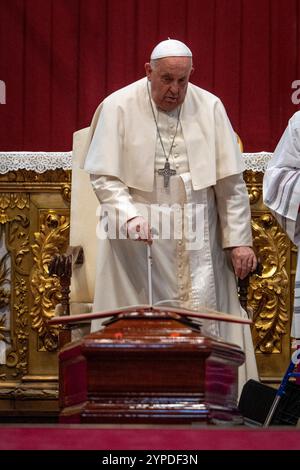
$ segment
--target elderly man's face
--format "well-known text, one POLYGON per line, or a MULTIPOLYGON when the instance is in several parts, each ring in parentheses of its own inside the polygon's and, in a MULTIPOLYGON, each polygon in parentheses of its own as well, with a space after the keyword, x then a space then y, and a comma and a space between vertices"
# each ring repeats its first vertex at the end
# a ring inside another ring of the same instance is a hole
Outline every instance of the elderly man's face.
POLYGON ((192 62, 191 58, 187 57, 169 57, 156 60, 153 68, 150 63, 146 63, 145 66, 146 74, 151 85, 151 95, 156 105, 161 109, 165 111, 171 111, 181 104, 183 103, 186 94, 189 78, 193 71, 192 62))

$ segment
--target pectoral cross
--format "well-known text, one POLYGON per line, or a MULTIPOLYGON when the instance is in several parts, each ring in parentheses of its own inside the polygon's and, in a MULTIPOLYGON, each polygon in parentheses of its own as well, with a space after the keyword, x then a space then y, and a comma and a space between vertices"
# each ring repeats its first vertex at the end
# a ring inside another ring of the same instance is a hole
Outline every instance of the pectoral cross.
POLYGON ((170 165, 169 161, 166 161, 164 167, 164 168, 158 170, 158 174, 164 176, 164 186, 165 188, 168 187, 169 183, 170 177, 176 174, 176 170, 170 169, 170 165))

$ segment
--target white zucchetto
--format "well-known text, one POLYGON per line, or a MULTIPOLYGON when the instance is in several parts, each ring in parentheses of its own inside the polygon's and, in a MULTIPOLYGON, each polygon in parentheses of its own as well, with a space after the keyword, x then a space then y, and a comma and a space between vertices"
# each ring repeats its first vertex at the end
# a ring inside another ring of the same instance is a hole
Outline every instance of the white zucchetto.
POLYGON ((149 59, 153 60, 160 59, 166 57, 171 57, 175 56, 180 57, 192 57, 192 53, 190 49, 182 42, 178 40, 173 39, 169 39, 161 42, 154 48, 149 59))

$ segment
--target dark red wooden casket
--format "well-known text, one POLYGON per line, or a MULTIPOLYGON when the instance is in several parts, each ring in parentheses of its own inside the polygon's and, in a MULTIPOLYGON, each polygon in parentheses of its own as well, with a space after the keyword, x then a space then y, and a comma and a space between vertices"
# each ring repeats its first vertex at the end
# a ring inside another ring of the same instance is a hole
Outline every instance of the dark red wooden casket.
POLYGON ((244 362, 244 352, 237 346, 202 334, 199 325, 188 319, 172 312, 154 312, 140 311, 120 315, 112 320, 101 330, 86 336, 79 342, 67 344, 59 353, 60 395, 60 423, 166 423, 186 424, 194 422, 240 424, 242 419, 237 410, 238 367, 244 362))

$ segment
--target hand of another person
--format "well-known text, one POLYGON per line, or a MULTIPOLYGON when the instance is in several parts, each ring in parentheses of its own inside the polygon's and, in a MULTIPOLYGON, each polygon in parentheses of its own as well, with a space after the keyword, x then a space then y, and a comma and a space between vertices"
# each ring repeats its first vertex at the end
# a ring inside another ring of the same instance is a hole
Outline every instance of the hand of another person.
POLYGON ((147 243, 152 244, 152 238, 151 229, 148 223, 144 217, 140 216, 137 216, 127 221, 127 234, 128 238, 138 241, 143 241, 147 243))
POLYGON ((257 259, 255 253, 251 247, 243 246, 238 247, 231 248, 231 258, 234 269, 235 275, 241 279, 244 279, 248 274, 256 269, 257 265, 257 259))

